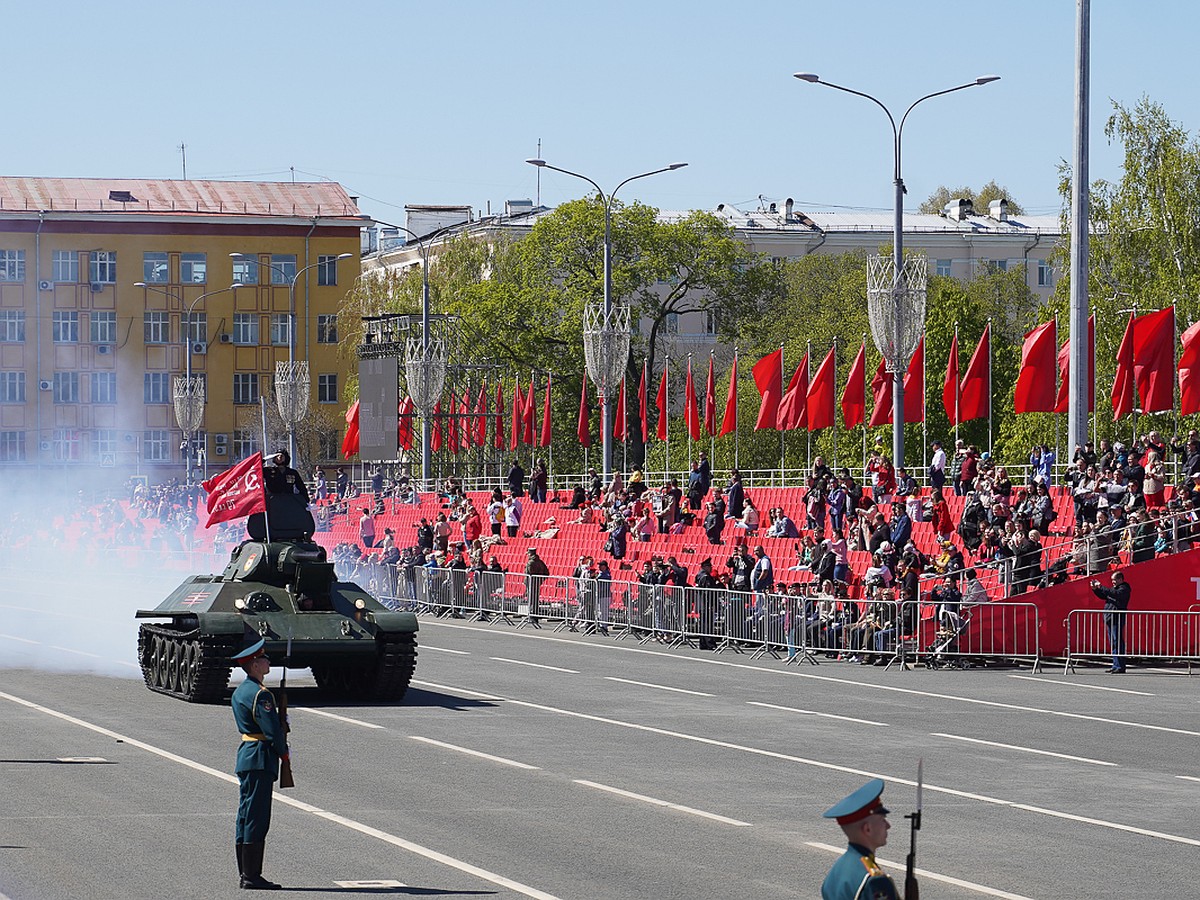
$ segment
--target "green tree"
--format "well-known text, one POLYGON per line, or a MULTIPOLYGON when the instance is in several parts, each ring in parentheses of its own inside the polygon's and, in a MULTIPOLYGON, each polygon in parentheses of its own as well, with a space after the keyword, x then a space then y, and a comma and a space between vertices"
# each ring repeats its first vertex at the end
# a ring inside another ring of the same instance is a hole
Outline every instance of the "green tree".
POLYGON ((986 214, 990 202, 997 199, 1007 199, 1009 214, 1020 215, 1024 213, 1024 209, 1012 198, 1007 189, 991 180, 977 192, 968 186, 950 189, 943 185, 938 187, 918 208, 918 212, 925 214, 941 214, 946 204, 956 199, 969 199, 975 211, 980 214, 986 214))

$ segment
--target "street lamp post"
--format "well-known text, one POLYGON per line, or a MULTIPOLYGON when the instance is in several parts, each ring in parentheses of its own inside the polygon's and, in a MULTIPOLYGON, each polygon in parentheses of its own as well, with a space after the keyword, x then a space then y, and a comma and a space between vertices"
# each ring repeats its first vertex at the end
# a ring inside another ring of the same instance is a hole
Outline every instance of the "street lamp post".
MULTIPOLYGON (((795 78, 809 83, 822 85, 867 99, 879 106, 887 116, 893 130, 894 174, 893 287, 892 285, 894 341, 895 348, 899 349, 903 343, 904 323, 903 301, 906 288, 903 257, 903 197, 906 192, 901 171, 901 155, 903 128, 907 117, 917 105, 931 98, 990 83, 999 80, 999 76, 992 75, 980 77, 971 82, 934 92, 919 98, 908 107, 898 124, 888 107, 872 95, 823 80, 816 73, 794 73, 795 78)), ((908 360, 895 365, 893 392, 893 463, 897 468, 904 465, 904 387, 903 382, 908 360)))
MULTIPOLYGON (((186 483, 190 488, 192 473, 191 459, 192 445, 192 434, 198 430, 203 417, 203 407, 205 400, 204 391, 196 391, 193 381, 191 364, 192 354, 192 345, 190 331, 190 322, 192 313, 197 305, 208 297, 232 291, 244 285, 236 282, 228 287, 202 293, 191 302, 186 310, 181 333, 181 337, 185 358, 184 398, 181 402, 177 396, 173 396, 177 421, 185 435, 185 455, 186 483)), ((169 297, 173 296, 169 291, 154 287, 144 282, 136 282, 133 286, 159 293, 169 297)), ((173 395, 178 395, 180 386, 173 387, 173 395)))
MULTIPOLYGON (((626 178, 606 195, 597 182, 585 175, 549 164, 544 159, 526 159, 527 164, 540 168, 545 168, 586 181, 596 189, 604 208, 603 300, 603 328, 607 330, 607 340, 602 340, 600 345, 611 348, 613 342, 611 332, 613 321, 611 262, 611 217, 613 200, 617 191, 629 182, 685 167, 688 163, 680 162, 626 178)), ((603 476, 607 482, 611 469, 612 434, 609 425, 610 397, 617 384, 601 383, 611 379, 599 378, 600 372, 592 372, 600 397, 601 409, 602 461, 603 476)), ((603 369, 615 369, 615 360, 606 360, 596 365, 603 369)), ((620 359, 620 369, 624 368, 626 360, 620 359)))
MULTIPOLYGON (((295 358, 296 316, 295 289, 301 274, 325 264, 320 260, 300 268, 291 279, 287 279, 286 269, 271 263, 264 263, 255 256, 233 251, 229 256, 233 259, 253 262, 260 267, 269 269, 274 273, 278 273, 289 283, 288 352, 288 367, 286 381, 289 389, 289 396, 285 404, 276 403, 280 406, 280 414, 288 428, 288 448, 292 463, 296 465, 295 426, 306 411, 308 399, 306 383, 303 397, 296 395, 298 382, 307 380, 306 373, 302 378, 298 376, 295 358)), ((334 265, 341 260, 351 258, 354 254, 347 252, 335 256, 334 265)), ((277 396, 280 379, 277 367, 277 396)))

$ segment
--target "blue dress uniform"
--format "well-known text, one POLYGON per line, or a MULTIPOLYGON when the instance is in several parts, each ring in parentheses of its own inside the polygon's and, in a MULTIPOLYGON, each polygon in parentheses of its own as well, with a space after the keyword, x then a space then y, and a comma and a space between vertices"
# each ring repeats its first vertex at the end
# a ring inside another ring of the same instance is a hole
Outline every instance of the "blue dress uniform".
MULTIPOLYGON (((821 892, 822 900, 899 900, 899 894, 893 881, 876 862, 873 850, 851 841, 846 852, 837 860, 823 882, 821 892)), ((889 812, 880 800, 885 783, 880 779, 874 779, 823 813, 824 817, 836 819, 838 825, 848 825, 875 814, 885 815, 889 812)))
MULTIPOLYGON (((279 776, 280 758, 289 753, 283 728, 273 694, 251 675, 235 689, 232 698, 233 715, 242 739, 237 751, 235 771, 239 780, 239 803, 236 822, 235 838, 242 888, 280 887, 260 877, 266 836, 270 825, 273 784, 279 776)), ((242 664, 263 654, 264 640, 259 641, 232 657, 234 662, 242 664)))

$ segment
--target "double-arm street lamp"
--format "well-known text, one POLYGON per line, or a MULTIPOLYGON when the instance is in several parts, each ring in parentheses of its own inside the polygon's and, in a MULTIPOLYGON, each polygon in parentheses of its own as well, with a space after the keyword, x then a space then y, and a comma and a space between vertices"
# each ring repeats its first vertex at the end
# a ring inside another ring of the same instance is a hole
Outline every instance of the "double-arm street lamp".
MULTIPOLYGON (((924 329, 924 303, 920 302, 920 313, 912 318, 920 320, 906 322, 906 301, 910 292, 904 270, 903 249, 903 198, 906 191, 901 172, 901 145, 904 125, 907 117, 917 105, 931 98, 998 81, 999 75, 982 76, 970 82, 928 94, 914 101, 900 118, 899 125, 887 106, 872 95, 823 80, 816 74, 800 72, 793 76, 799 80, 828 87, 867 99, 879 106, 887 116, 893 131, 894 165, 894 221, 891 302, 889 309, 872 310, 872 330, 876 343, 893 372, 893 419, 894 423, 893 464, 897 467, 904 466, 904 376, 909 360, 924 329), (876 331, 877 317, 885 327, 876 331)), ((924 294, 923 285, 919 293, 924 294)))
MULTIPOLYGON (((263 262, 254 255, 233 252, 228 255, 235 260, 251 262, 280 276, 288 284, 289 292, 288 331, 288 360, 286 372, 281 371, 280 363, 276 365, 275 384, 277 405, 288 430, 288 448, 292 463, 296 465, 295 426, 303 417, 307 409, 309 386, 307 361, 297 364, 295 359, 296 323, 295 288, 302 274, 310 270, 328 264, 328 260, 319 260, 301 268, 289 279, 285 268, 276 264, 263 262)), ((351 258, 354 254, 347 252, 336 256, 333 261, 334 266, 341 260, 351 258)))
MULTIPOLYGON (((611 470, 612 434, 609 426, 610 398, 618 387, 627 361, 631 328, 629 310, 626 305, 614 313, 612 293, 611 260, 612 253, 611 226, 612 205, 616 194, 628 182, 687 167, 687 162, 680 162, 626 178, 607 194, 595 181, 588 176, 552 165, 541 159, 526 159, 527 164, 554 171, 586 181, 596 189, 604 208, 603 299, 602 309, 585 311, 585 347, 587 351, 589 372, 597 388, 601 404, 602 470, 606 483, 611 470)), ((644 435, 647 423, 642 423, 644 435)))
MULTIPOLYGON (((199 384, 199 379, 193 380, 191 364, 192 357, 191 316, 196 306, 208 297, 232 291, 244 285, 236 282, 228 287, 200 294, 187 306, 181 330, 181 338, 185 359, 185 376, 181 381, 177 376, 172 387, 172 396, 177 423, 184 434, 186 482, 190 488, 192 475, 192 436, 201 427, 206 399, 205 388, 199 384)), ((135 282, 134 286, 170 297, 175 296, 167 290, 155 287, 144 282, 135 282)))

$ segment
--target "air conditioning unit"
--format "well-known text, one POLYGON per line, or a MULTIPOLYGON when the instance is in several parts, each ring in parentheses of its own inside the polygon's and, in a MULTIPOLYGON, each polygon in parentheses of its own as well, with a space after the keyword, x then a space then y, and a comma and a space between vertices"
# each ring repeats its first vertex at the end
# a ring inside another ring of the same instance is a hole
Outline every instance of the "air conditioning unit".
POLYGON ((39 444, 39 449, 43 452, 47 452, 51 450, 51 442, 46 440, 42 440, 39 444))
POLYGON ((95 352, 100 355, 109 355, 112 351, 112 346, 107 344, 101 344, 96 346, 95 352))
POLYGON ((38 283, 38 291, 51 291, 53 288, 53 283, 49 280, 40 280, 38 283))
POLYGON ((219 342, 222 344, 228 344, 232 343, 232 335, 228 333, 221 333, 219 336, 219 342))
POLYGON ((96 293, 104 291, 105 284, 101 282, 92 282, 90 285, 91 292, 96 293))
POLYGON ((208 345, 207 342, 197 341, 191 342, 191 352, 194 354, 198 354, 202 355, 207 353, 207 349, 208 345))
POLYGON ((225 447, 228 443, 229 435, 224 433, 217 433, 213 435, 215 447, 225 447))
POLYGON ((48 391, 52 390, 53 385, 51 380, 39 380, 39 386, 40 390, 44 391, 48 391))
POLYGON ((214 456, 222 457, 227 455, 227 445, 217 445, 214 449, 214 456))

